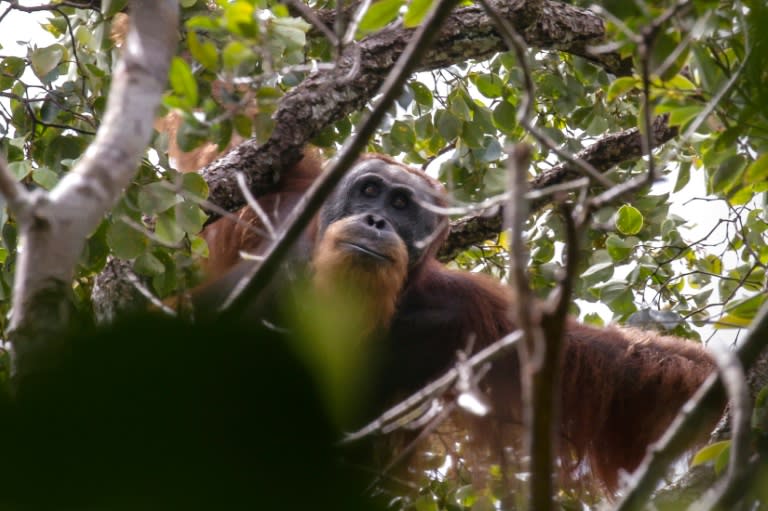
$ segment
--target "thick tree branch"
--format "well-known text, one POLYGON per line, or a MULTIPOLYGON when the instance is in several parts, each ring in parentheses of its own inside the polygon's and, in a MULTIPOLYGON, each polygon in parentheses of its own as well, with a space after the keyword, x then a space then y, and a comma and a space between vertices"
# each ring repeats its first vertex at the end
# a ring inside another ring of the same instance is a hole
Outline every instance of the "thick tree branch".
MULTIPOLYGON (((577 157, 586 161, 601 172, 606 172, 618 164, 642 156, 642 137, 637 127, 618 133, 609 135, 599 140, 589 147, 578 153, 577 157)), ((450 260, 463 250, 470 246, 492 238, 501 232, 503 212, 497 211, 490 215, 467 217, 452 222, 450 235, 444 244, 439 254, 439 258, 444 261, 450 260)), ((570 164, 566 163, 557 166, 539 175, 530 183, 531 189, 542 189, 581 177, 581 173, 570 164)), ((667 117, 661 115, 653 123, 653 139, 656 146, 663 144, 677 135, 677 128, 669 126, 667 117)), ((538 201, 531 204, 532 209, 540 208, 546 201, 538 201)))
MULTIPOLYGON (((616 76, 632 74, 631 59, 622 59, 617 52, 594 54, 589 51, 590 47, 604 44, 605 31, 602 18, 588 10, 553 0, 533 1, 508 1, 494 0, 489 2, 496 11, 514 25, 531 47, 539 49, 554 49, 586 58, 616 76)), ((457 9, 444 26, 439 41, 440 51, 432 52, 422 68, 427 69, 448 65, 471 58, 479 60, 509 49, 482 5, 471 5, 457 9), (441 62, 441 54, 449 55, 441 62)), ((333 27, 336 19, 336 11, 331 9, 317 11, 317 17, 328 27, 333 27)), ((312 30, 309 35, 320 35, 319 31, 312 30)), ((355 9, 353 5, 347 8, 347 12, 355 9)))
MULTIPOLYGON (((359 42, 346 47, 335 68, 309 77, 282 99, 275 115, 275 127, 270 139, 260 146, 253 140, 246 141, 222 158, 207 166, 202 172, 210 188, 210 201, 232 212, 245 204, 234 177, 234 170, 244 171, 255 194, 265 192, 277 181, 280 172, 297 162, 304 146, 323 129, 352 112, 362 109, 373 96, 404 49, 414 30, 397 26, 385 29, 359 42)), ((494 6, 502 16, 510 21, 532 47, 567 51, 588 58, 616 74, 627 74, 630 70, 628 61, 620 61, 617 55, 606 54, 598 56, 591 55, 587 48, 602 43, 605 34, 602 20, 592 12, 550 0, 536 1, 494 2, 494 6)), ((447 66, 469 59, 483 59, 507 48, 490 19, 479 6, 464 7, 450 16, 439 33, 437 43, 422 57, 420 69, 429 69, 447 66)))

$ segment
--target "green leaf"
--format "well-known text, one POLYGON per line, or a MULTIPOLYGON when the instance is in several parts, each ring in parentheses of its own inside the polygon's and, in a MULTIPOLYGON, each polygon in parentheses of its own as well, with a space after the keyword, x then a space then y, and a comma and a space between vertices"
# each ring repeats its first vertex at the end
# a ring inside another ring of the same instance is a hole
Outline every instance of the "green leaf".
POLYGON ((725 314, 714 323, 714 328, 719 330, 723 329, 738 328, 745 328, 749 327, 751 323, 751 319, 744 318, 729 314, 725 314))
POLYGON ((461 138, 471 149, 478 149, 483 147, 484 133, 483 129, 478 123, 472 122, 464 122, 462 128, 461 138))
MULTIPOLYGON (((186 23, 187 28, 190 30, 196 30, 209 31, 213 32, 219 30, 219 26, 215 20, 207 16, 192 16, 186 23)), ((220 18, 216 18, 217 21, 220 18)))
POLYGON ((684 188, 688 183, 690 179, 691 162, 687 161, 681 163, 674 188, 673 192, 677 192, 684 188))
POLYGON ((768 152, 766 152, 748 166, 743 177, 744 182, 748 184, 756 183, 768 180, 768 152))
POLYGON ((696 91, 696 85, 687 78, 680 73, 664 83, 669 88, 686 91, 696 91))
POLYGON ((250 138, 252 134, 252 120, 248 115, 239 114, 234 117, 233 121, 234 127, 237 133, 241 136, 245 138, 250 138))
POLYGON ((12 87, 18 78, 22 77, 25 67, 25 60, 19 57, 8 57, 1 60, 0 63, 0 91, 8 89, 12 87))
POLYGON ((202 41, 197 32, 193 30, 188 31, 187 43, 191 53, 194 58, 207 69, 213 72, 218 71, 219 58, 219 54, 215 44, 210 41, 202 41))
POLYGON ((471 98, 466 97, 459 92, 450 94, 449 99, 449 110, 458 118, 464 121, 471 121, 472 119, 471 110, 467 101, 472 102, 471 98))
POLYGON ((44 102, 40 110, 40 118, 43 122, 47 123, 51 123, 55 121, 57 117, 62 111, 60 107, 59 102, 54 99, 49 96, 44 102))
POLYGON ((149 252, 145 252, 138 257, 137 257, 134 263, 133 268, 138 274, 148 276, 154 276, 162 273, 165 271, 165 267, 159 259, 149 252))
POLYGON ((358 31, 362 34, 367 34, 377 30, 385 26, 396 19, 405 0, 380 0, 372 4, 362 19, 358 27, 358 31))
POLYGON ((302 50, 306 44, 306 32, 311 26, 299 18, 285 17, 287 18, 277 18, 272 21, 272 36, 278 38, 285 44, 287 50, 302 50))
POLYGON ((24 160, 25 161, 12 162, 8 164, 9 172, 15 177, 17 181, 22 181, 32 170, 32 166, 30 161, 24 160))
POLYGON ((257 33, 257 28, 254 16, 254 7, 250 2, 244 1, 237 1, 228 5, 224 11, 224 22, 227 29, 234 34, 249 37, 254 37, 257 33))
POLYGON ((155 233, 158 239, 163 243, 173 246, 178 244, 185 237, 185 232, 176 220, 175 209, 177 208, 171 208, 157 216, 157 220, 155 233))
POLYGON ((207 215, 202 210, 199 206, 191 202, 184 202, 175 207, 176 218, 179 228, 185 232, 191 234, 198 234, 202 229, 204 224, 207 219, 207 215))
POLYGON ((145 235, 119 219, 113 219, 113 223, 109 227, 107 234, 107 242, 114 255, 122 259, 132 259, 137 257, 145 251, 148 245, 148 241, 145 235))
POLYGON ((611 257, 614 262, 621 262, 628 258, 632 252, 634 246, 628 242, 628 241, 613 234, 610 234, 607 238, 605 243, 607 252, 611 257))
POLYGON ((616 218, 616 227, 619 232, 625 235, 634 235, 639 233, 643 226, 644 220, 642 213, 638 209, 626 204, 619 208, 616 218))
POLYGON ((201 175, 196 173, 184 173, 182 179, 182 187, 184 191, 194 197, 201 199, 207 199, 209 193, 209 189, 208 185, 201 175))
MULTIPOLYGON (((657 33, 650 51, 650 69, 657 69, 662 63, 667 62, 677 49, 681 41, 681 35, 680 31, 670 30, 657 33)), ((686 61, 688 56, 688 52, 684 50, 678 54, 669 67, 662 73, 661 78, 666 81, 677 75, 686 61)))
POLYGON ((716 457, 714 464, 714 470, 717 475, 720 475, 727 468, 730 457, 730 450, 731 446, 730 444, 716 457))
POLYGON ((432 93, 428 87, 422 83, 417 81, 413 81, 408 84, 413 93, 415 101, 419 104, 428 108, 431 108, 433 103, 433 97, 432 93))
POLYGON ((40 168, 36 169, 32 172, 32 180, 46 190, 50 190, 54 188, 57 183, 59 178, 57 174, 51 170, 45 167, 40 168))
POLYGON ((83 249, 79 263, 78 276, 89 276, 101 271, 104 267, 110 252, 107 240, 107 233, 110 223, 108 220, 103 220, 98 227, 89 237, 83 249))
POLYGON ((422 495, 417 498, 413 503, 413 507, 415 511, 438 511, 439 509, 438 505, 434 497, 430 495, 422 495))
POLYGON ((56 44, 33 50, 30 55, 30 60, 33 70, 37 77, 44 81, 47 75, 57 67, 61 63, 66 51, 62 45, 56 44))
POLYGON ((191 253, 194 257, 203 258, 209 258, 209 249, 206 241, 203 237, 199 236, 192 236, 191 239, 190 249, 191 253))
POLYGON ((411 0, 407 10, 403 18, 403 25, 407 28, 413 28, 418 26, 429 11, 432 4, 432 0, 411 0))
POLYGON ((245 67, 255 60, 255 55, 252 49, 238 41, 230 41, 225 47, 222 53, 222 60, 223 66, 226 70, 237 71, 241 69, 241 67, 245 67))
POLYGON ((694 467, 698 465, 701 465, 710 461, 714 461, 725 449, 729 448, 731 444, 731 440, 721 440, 723 441, 713 443, 703 447, 696 454, 691 461, 691 466, 694 467))
POLYGON ((535 263, 541 264, 549 262, 555 256, 555 247, 553 241, 547 238, 538 239, 531 251, 531 258, 535 263))
POLYGON ((90 49, 98 48, 98 43, 95 39, 94 34, 90 29, 83 24, 76 29, 75 34, 75 38, 78 43, 90 49))
POLYGON ((142 213, 153 215, 167 210, 177 204, 182 200, 172 188, 168 182, 161 181, 146 185, 139 190, 138 199, 138 206, 142 213))
POLYGON ((198 86, 196 81, 189 66, 185 60, 179 57, 174 57, 171 63, 170 69, 169 80, 172 88, 176 95, 182 99, 184 106, 190 109, 198 105, 198 86))
POLYGON ((480 74, 472 73, 470 78, 480 93, 489 98, 496 98, 501 97, 503 93, 504 83, 498 75, 492 74, 480 74))
POLYGON ((580 279, 584 281, 589 286, 595 285, 597 283, 606 281, 614 275, 615 265, 613 262, 605 262, 592 265, 580 275, 580 279))
POLYGON ((669 109, 670 114, 669 123, 672 126, 683 126, 698 115, 702 111, 703 107, 702 105, 694 105, 692 106, 683 106, 669 109))
POLYGON ((740 155, 731 155, 722 162, 715 171, 710 180, 711 192, 725 195, 729 193, 737 184, 741 182, 741 178, 746 168, 746 161, 744 157, 740 155))
POLYGON ((415 134, 408 123, 401 121, 395 121, 390 131, 390 137, 394 146, 404 152, 412 150, 416 140, 415 134))
POLYGON ((103 0, 101 8, 102 12, 105 17, 111 17, 120 12, 126 7, 128 0, 103 0))
POLYGON ((232 139, 233 129, 233 122, 229 119, 224 119, 223 121, 215 124, 211 127, 210 140, 216 144, 218 151, 223 152, 229 145, 232 139))
POLYGON ((634 296, 631 289, 626 282, 617 282, 613 281, 599 287, 599 298, 615 313, 628 315, 636 310, 634 303, 634 296))
POLYGON ((766 294, 759 293, 753 296, 732 301, 725 308, 725 310, 729 315, 748 320, 752 320, 756 315, 766 298, 766 294))
POLYGON ((614 101, 617 97, 622 95, 640 85, 639 80, 635 77, 620 77, 613 81, 609 87, 606 96, 608 102, 614 101))
POLYGON ((454 115, 450 112, 445 110, 438 110, 435 115, 435 124, 440 135, 448 141, 454 140, 459 134, 462 127, 462 122, 454 115))
POLYGON ((590 325, 601 327, 605 325, 605 323, 601 316, 597 313, 588 313, 583 317, 583 322, 590 325))
POLYGON ((729 201, 731 205, 744 205, 748 203, 753 200, 755 195, 755 191, 752 185, 741 187, 737 186, 729 192, 729 201))
POLYGON ((176 142, 181 150, 187 152, 191 151, 207 141, 208 131, 192 116, 185 116, 176 133, 176 142))
POLYGON ((716 255, 712 254, 708 254, 698 261, 697 265, 701 270, 717 275, 721 274, 723 267, 722 259, 716 255))
POLYGON ((508 134, 514 131, 517 126, 516 116, 517 112, 515 107, 507 101, 501 101, 493 110, 492 120, 495 127, 508 134))

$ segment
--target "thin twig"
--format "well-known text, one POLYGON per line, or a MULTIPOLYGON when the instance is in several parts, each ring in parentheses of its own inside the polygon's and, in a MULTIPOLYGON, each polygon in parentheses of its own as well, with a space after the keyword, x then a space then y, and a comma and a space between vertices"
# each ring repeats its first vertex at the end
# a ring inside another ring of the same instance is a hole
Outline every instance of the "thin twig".
POLYGON ((354 15, 347 26, 345 35, 341 40, 341 45, 346 45, 351 43, 354 41, 357 29, 364 16, 368 10, 373 0, 363 0, 357 8, 354 15))
POLYGON ((132 284, 134 288, 152 304, 165 314, 171 317, 177 317, 177 311, 163 302, 153 293, 148 289, 133 271, 127 271, 125 274, 126 279, 132 284))
POLYGON ((750 411, 752 407, 752 402, 743 366, 733 352, 714 352, 715 357, 721 381, 729 397, 732 431, 728 470, 725 479, 706 492, 700 499, 689 508, 692 511, 725 510, 732 509, 735 502, 729 502, 734 494, 731 489, 739 485, 748 474, 744 472, 749 466, 751 436, 750 419, 750 411))
POLYGON ((56 10, 64 6, 77 8, 98 10, 98 8, 94 6, 92 2, 79 3, 65 0, 55 3, 32 6, 24 6, 19 4, 18 0, 7 0, 11 6, 8 8, 28 13, 46 11, 51 11, 56 10))
POLYGON ((284 0, 289 6, 300 14, 302 18, 322 33, 334 48, 339 48, 339 40, 334 33, 317 15, 314 10, 300 0, 284 0))
MULTIPOLYGON (((524 342, 519 344, 518 351, 521 363, 523 407, 525 430, 525 452, 528 457, 528 470, 530 477, 526 482, 531 508, 544 511, 552 508, 554 492, 555 430, 553 419, 557 401, 553 397, 554 390, 550 376, 554 363, 551 359, 550 340, 545 330, 543 318, 537 308, 532 306, 533 299, 526 271, 528 259, 523 237, 525 223, 528 216, 528 202, 521 198, 527 189, 526 176, 532 153, 530 146, 518 143, 510 153, 508 160, 509 173, 508 187, 512 202, 505 207, 505 222, 511 247, 509 258, 510 285, 516 298, 512 312, 515 322, 522 331, 524 342)), ((511 489, 506 487, 501 502, 511 500, 511 489)))
POLYGON ((410 455, 410 454, 422 441, 430 436, 436 429, 441 424, 445 421, 456 408, 456 402, 451 402, 434 417, 405 448, 396 455, 380 472, 371 482, 365 490, 370 491, 395 467, 410 455))
POLYGON ((246 182, 246 178, 242 172, 236 172, 235 176, 241 192, 246 200, 247 205, 255 212, 267 232, 269 240, 274 240, 276 236, 276 232, 268 216, 251 192, 246 182))
MULTIPOLYGON (((398 419, 426 401, 444 393, 447 388, 451 386, 458 377, 458 367, 453 367, 440 377, 426 385, 421 389, 386 411, 376 419, 357 431, 345 435, 341 443, 345 444, 354 442, 379 431, 386 425, 398 419)), ((477 368, 493 360, 510 348, 517 345, 522 336, 522 331, 514 331, 472 356, 467 362, 470 367, 477 368)))

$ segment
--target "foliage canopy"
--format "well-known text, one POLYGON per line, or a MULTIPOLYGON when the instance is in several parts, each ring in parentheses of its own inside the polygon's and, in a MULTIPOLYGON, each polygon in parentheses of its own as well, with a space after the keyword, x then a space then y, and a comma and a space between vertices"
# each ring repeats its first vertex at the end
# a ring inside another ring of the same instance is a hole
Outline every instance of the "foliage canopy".
MULTIPOLYGON (((548 49, 530 48, 527 75, 514 51, 484 53, 481 34, 451 65, 424 67, 414 74, 368 145, 368 150, 391 155, 408 164, 425 167, 447 185, 457 206, 494 199, 506 190, 506 146, 522 141, 533 144, 532 183, 564 161, 555 149, 573 155, 601 142, 610 145, 610 136, 638 127, 645 134, 645 115, 665 115, 677 134, 652 151, 658 182, 599 209, 582 242, 572 310, 589 323, 619 322, 666 329, 686 337, 734 342, 764 304, 768 263, 768 215, 765 210, 768 185, 768 8, 763 0, 728 2, 710 0, 629 2, 608 0, 597 11, 607 24, 602 48, 631 63, 628 74, 582 57, 566 34, 548 49), (548 141, 532 134, 517 112, 527 98, 533 101, 532 123, 548 141)), ((200 174, 179 172, 176 161, 168 156, 169 145, 188 153, 210 143, 220 150, 248 138, 258 145, 269 142, 276 128, 275 113, 306 77, 334 67, 339 49, 292 6, 268 0, 185 0, 178 57, 173 60, 161 116, 172 112, 180 121, 177 131, 157 131, 135 178, 118 205, 89 238, 73 287, 76 304, 89 317, 92 310, 91 287, 110 257, 128 260, 156 296, 166 297, 194 285, 199 278, 196 261, 208 250, 199 235, 207 217, 203 209, 210 187, 200 174)), ((49 33, 55 43, 40 45, 34 32, 22 43, 3 39, 0 54, 0 148, 15 178, 28 186, 51 190, 91 143, 103 117, 127 1, 112 0, 94 8, 73 8, 70 2, 54 2, 37 31, 49 33)), ((535 206, 526 225, 529 272, 534 290, 542 296, 553 287, 562 268, 563 223, 555 207, 535 206)), ((417 27, 432 3, 425 0, 381 0, 374 2, 342 42, 352 44, 380 37, 396 23, 417 27)), ((507 278, 509 245, 505 232, 466 246, 449 263, 458 267, 507 278)), ((4 210, 0 214, 0 332, 5 330, 18 249, 16 220, 4 210)), ((372 98, 360 109, 319 127, 310 142, 330 156, 352 135, 372 98)), ((418 509, 483 507, 464 487, 442 488, 434 481, 415 504, 418 509)), ((650 159, 616 155, 606 175, 615 184, 646 172, 650 159)), ((319 0, 306 4, 333 27, 334 2, 319 0)), ((0 33, 8 12, 25 9, 12 3, 0 13, 0 33)), ((722 457, 722 452, 710 449, 696 461, 722 457)), ((313 119, 318 113, 310 107, 303 113, 313 119)))

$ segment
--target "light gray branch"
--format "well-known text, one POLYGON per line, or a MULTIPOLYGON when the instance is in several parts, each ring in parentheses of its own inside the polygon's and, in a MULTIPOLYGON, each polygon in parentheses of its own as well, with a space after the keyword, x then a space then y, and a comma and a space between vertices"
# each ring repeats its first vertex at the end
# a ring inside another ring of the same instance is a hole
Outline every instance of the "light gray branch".
POLYGON ((19 375, 36 368, 36 363, 51 358, 49 343, 66 329, 73 313, 66 303, 75 269, 87 237, 98 225, 107 211, 116 203, 134 175, 152 133, 156 108, 165 87, 170 60, 176 49, 178 17, 177 0, 134 0, 131 5, 133 23, 123 49, 124 53, 114 72, 105 116, 95 139, 75 168, 65 176, 51 192, 36 191, 31 197, 30 215, 20 219, 20 249, 14 285, 14 301, 10 332, 16 355, 16 368, 19 375))

